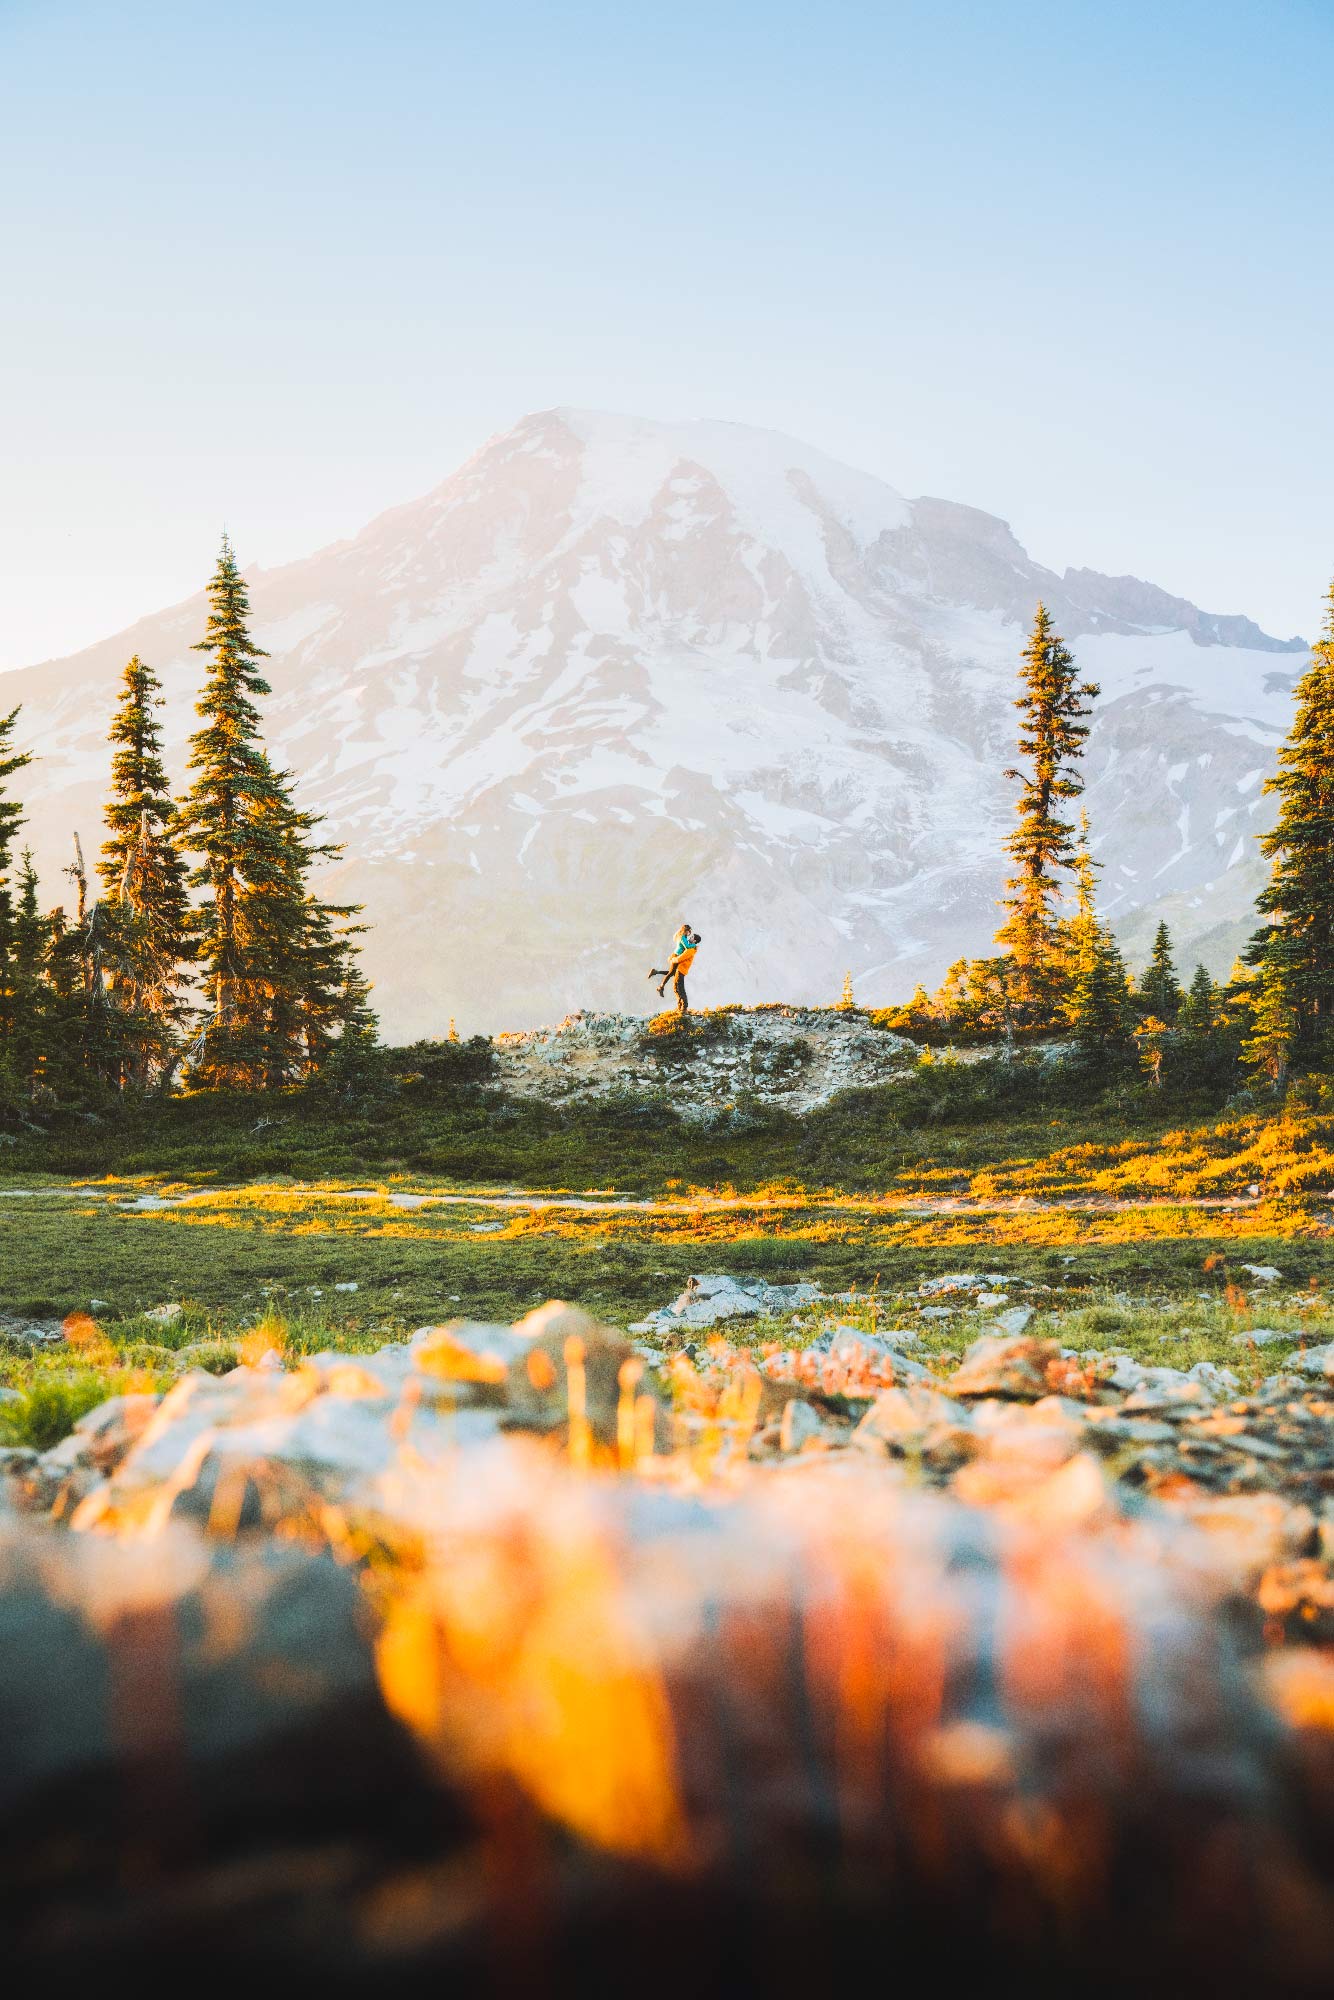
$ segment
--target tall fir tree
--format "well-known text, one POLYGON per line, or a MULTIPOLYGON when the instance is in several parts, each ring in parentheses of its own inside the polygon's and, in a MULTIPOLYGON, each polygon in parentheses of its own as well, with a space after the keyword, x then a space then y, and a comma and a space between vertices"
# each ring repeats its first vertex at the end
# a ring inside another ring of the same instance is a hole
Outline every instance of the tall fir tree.
POLYGON ((1004 773, 1020 784, 1016 828, 1004 844, 1015 869, 1007 881, 1006 918, 995 940, 1013 959, 1015 1000, 1025 1019, 1038 1023, 1051 1017, 1060 1001, 1065 980, 1058 919, 1062 871, 1069 871, 1074 860, 1073 826, 1060 809, 1084 789, 1076 767, 1089 732, 1085 720, 1098 686, 1080 681, 1074 657, 1056 632, 1046 606, 1038 604, 1034 625, 1022 657, 1021 692, 1014 705, 1020 712, 1019 751, 1028 766, 1004 773))
POLYGON ((7 793, 7 781, 31 761, 30 753, 19 752, 14 746, 14 730, 20 711, 16 708, 0 719, 0 1062, 4 1061, 6 1044, 16 1028, 14 967, 16 906, 12 873, 14 844, 23 821, 22 806, 7 793))
POLYGON ((263 748, 257 699, 270 691, 256 664, 265 657, 250 637, 248 593, 226 538, 209 589, 210 612, 205 639, 196 648, 212 656, 197 710, 203 726, 191 738, 190 769, 197 775, 181 812, 177 838, 201 856, 190 883, 207 892, 195 920, 197 958, 202 971, 207 1009, 202 1036, 188 1073, 196 1086, 259 1089, 297 1080, 315 1070, 340 1028, 365 1014, 365 988, 355 971, 353 908, 324 904, 307 887, 311 865, 339 850, 317 838, 318 818, 295 808, 289 776, 275 770, 263 748))
POLYGON ((273 777, 262 749, 257 699, 271 692, 256 663, 266 657, 249 636, 249 595, 226 535, 208 588, 209 612, 205 637, 194 648, 211 656, 196 712, 202 724, 190 739, 189 769, 196 775, 177 822, 177 841, 201 857, 189 883, 207 892, 195 918, 195 952, 202 976, 206 1013, 201 1052, 191 1071, 196 1081, 214 1086, 252 1087, 263 1066, 263 1049, 254 1027, 262 1006, 263 972, 247 915, 255 859, 255 809, 273 797, 273 777))
POLYGON ((106 810, 107 835, 98 869, 104 889, 108 989, 115 1014, 124 1080, 142 1086, 169 1069, 174 1038, 187 1010, 181 990, 190 940, 191 915, 186 864, 177 844, 178 809, 171 795, 162 758, 161 732, 155 711, 162 706, 161 683, 136 654, 123 671, 120 700, 109 733, 113 745, 112 786, 106 810))
POLYGON ((1334 1053, 1329 1046, 1334 1025, 1334 588, 1331 584, 1322 636, 1295 690, 1296 709, 1290 733, 1279 754, 1278 771, 1264 786, 1281 800, 1274 829, 1260 837, 1262 851, 1271 863, 1270 880, 1257 899, 1257 908, 1270 919, 1256 934, 1246 955, 1251 963, 1270 967, 1291 1020, 1291 1045, 1300 1054, 1334 1053))
POLYGON ((1146 1017, 1155 1018, 1170 1027, 1177 1021, 1184 997, 1173 961, 1170 933, 1166 921, 1160 921, 1149 960, 1137 986, 1135 998, 1140 1012, 1146 1017))

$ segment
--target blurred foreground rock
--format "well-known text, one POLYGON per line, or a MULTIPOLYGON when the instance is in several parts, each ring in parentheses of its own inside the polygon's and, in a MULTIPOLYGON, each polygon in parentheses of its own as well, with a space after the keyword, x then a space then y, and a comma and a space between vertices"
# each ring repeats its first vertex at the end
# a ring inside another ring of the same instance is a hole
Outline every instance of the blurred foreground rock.
POLYGON ((797 1995, 843 1986, 868 1959, 902 1976, 1058 1993, 1323 1994, 1334 1981, 1334 1406, 1320 1380, 1285 1373, 1244 1398, 1226 1370, 1145 1369, 1123 1357, 1078 1355, 998 1325, 947 1375, 932 1375, 912 1331, 830 1325, 799 1349, 734 1350, 720 1334, 654 1371, 618 1332, 555 1302, 512 1327, 454 1322, 380 1351, 185 1375, 165 1397, 121 1397, 90 1413, 55 1452, 5 1454, 0 1475, 0 1881, 9 1971, 50 1988, 129 1975, 166 1987, 218 1976, 338 1992, 535 1992, 614 1978, 646 1993, 797 1995))
POLYGON ((904 1487, 858 1453, 816 1460, 726 1498, 578 1473, 534 1439, 495 1437, 433 1467, 407 1460, 382 1494, 375 1545, 358 1554, 345 1516, 327 1550, 281 1534, 223 1542, 190 1523, 108 1537, 15 1522, 0 1539, 0 1880, 11 1974, 49 1986, 132 1975, 158 1989, 206 1975, 371 1994, 449 1979, 453 1991, 528 1992, 597 1982, 618 1965, 646 1992, 805 1994, 849 1977, 866 1955, 944 1984, 967 1978, 1049 1992, 1319 1993, 1334 1974, 1329 1858, 1334 1822, 1320 1723, 1320 1658, 1266 1696, 1237 1648, 1206 1532, 1081 1508, 1006 1515, 904 1487))

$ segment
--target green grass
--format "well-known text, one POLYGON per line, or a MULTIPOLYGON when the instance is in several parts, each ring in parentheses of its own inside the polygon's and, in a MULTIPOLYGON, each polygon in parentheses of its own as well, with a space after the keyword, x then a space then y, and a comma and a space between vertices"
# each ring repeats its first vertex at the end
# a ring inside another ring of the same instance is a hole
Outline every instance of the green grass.
MULTIPOLYGON (((0 1152, 0 1313, 50 1320, 97 1306, 97 1353, 0 1344, 0 1384, 53 1398, 5 1421, 46 1437, 99 1382, 168 1380, 183 1366, 231 1367, 248 1332, 265 1319, 287 1352, 366 1347, 457 1315, 509 1321, 549 1297, 568 1297, 620 1325, 671 1299, 691 1272, 722 1270, 875 1295, 874 1313, 912 1313, 919 1280, 951 1270, 1002 1271, 1065 1345, 1120 1346, 1148 1360, 1238 1360, 1231 1336, 1257 1320, 1328 1339, 1322 1294, 1334 1291, 1334 1248, 1324 1216, 1334 1178, 1334 1119, 1320 1112, 1186 1120, 1179 1104, 1159 1110, 1150 1097, 1087 1107, 1048 1100, 1032 1080, 983 1079, 946 1072, 850 1096, 804 1118, 742 1105, 714 1132, 693 1131, 656 1100, 556 1108, 460 1090, 426 1097, 406 1087, 357 1112, 296 1095, 258 1100, 178 1099, 148 1114, 24 1135, 0 1152), (511 1187, 650 1195, 667 1203, 662 1213, 394 1207, 395 1190, 491 1192, 511 1187), (1230 1194, 1255 1180, 1270 1198, 1243 1210, 1164 1205, 1181 1196, 1230 1194), (189 1206, 140 1212, 120 1205, 141 1189, 204 1188, 189 1206), (977 1206, 934 1214, 878 1205, 881 1196, 971 1199, 977 1206), (1249 1283, 1242 1263, 1274 1264, 1284 1273, 1277 1297, 1249 1283), (744 1207, 710 1208, 707 1190, 737 1191, 744 1207), (185 1308, 170 1326, 144 1316, 165 1302, 185 1308), (379 1190, 371 1202, 337 1198, 357 1185, 379 1190)), ((926 1335, 932 1351, 958 1351, 981 1323, 963 1316, 926 1335)), ((1268 1373, 1274 1348, 1244 1360, 1268 1373)))
POLYGON ((260 1184, 172 1209, 141 1213, 81 1193, 0 1201, 6 1255, 0 1282, 0 1311, 30 1318, 65 1316, 101 1300, 95 1316, 144 1361, 200 1338, 232 1338, 270 1308, 347 1337, 384 1337, 456 1315, 509 1320, 551 1295, 573 1298, 614 1320, 627 1321, 671 1297, 694 1270, 730 1270, 783 1282, 811 1277, 832 1291, 854 1288, 899 1292, 948 1269, 999 1270, 1077 1298, 1096 1289, 1169 1297, 1204 1291, 1221 1298, 1231 1277, 1250 1290, 1241 1261, 1274 1263, 1284 1272, 1285 1290, 1334 1280, 1334 1257, 1325 1238, 1257 1233, 1241 1239, 1168 1233, 1146 1239, 1050 1245, 1023 1239, 1020 1217, 1012 1241, 988 1239, 988 1218, 949 1218, 936 1225, 869 1208, 846 1210, 810 1204, 708 1211, 684 1198, 661 1214, 489 1210, 479 1205, 400 1212, 387 1200, 341 1202, 333 1192, 260 1184), (166 1327, 142 1317, 148 1309, 177 1301, 185 1307, 181 1321, 166 1327), (501 1220, 501 1229, 478 1233, 473 1223, 501 1220))

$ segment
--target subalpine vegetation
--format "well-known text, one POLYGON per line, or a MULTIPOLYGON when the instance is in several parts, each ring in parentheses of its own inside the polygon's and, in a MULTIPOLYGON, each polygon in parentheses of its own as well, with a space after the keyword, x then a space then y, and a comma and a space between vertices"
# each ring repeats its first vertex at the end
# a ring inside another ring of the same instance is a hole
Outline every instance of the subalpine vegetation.
MULTIPOLYGON (((183 792, 175 792, 163 759, 158 678, 138 656, 127 663, 109 733, 114 755, 96 888, 75 838, 72 909, 44 909, 12 784, 32 758, 18 736, 18 710, 0 718, 0 1118, 12 1128, 97 1102, 153 1102, 183 1092, 250 1094, 313 1084, 368 1101, 448 1078, 451 1090, 485 1082, 490 1058, 484 1041, 423 1043, 394 1057, 380 1049, 357 949, 359 910, 321 900, 309 886, 312 867, 339 852, 295 801, 292 775, 273 766, 263 743, 264 654, 251 637, 247 588, 225 539, 208 592, 208 625, 196 648, 207 659, 183 792)), ((1147 962, 1133 978, 1100 907, 1081 770, 1098 694, 1040 603, 1019 671, 1015 825, 1005 844, 1010 867, 994 954, 957 960, 938 989, 869 1016, 934 1048, 992 1043, 1001 1062, 953 1068, 936 1060, 894 1087, 895 1103, 934 1122, 1015 1114, 1025 1105, 1137 1099, 1145 1109, 1183 1096, 1208 1110, 1247 1092, 1256 1108, 1284 1094, 1300 1108, 1323 1109, 1334 1094, 1334 586, 1320 639, 1297 689, 1293 726, 1267 789, 1280 799, 1277 823, 1260 841, 1272 873, 1258 904, 1263 923, 1225 982, 1199 964, 1184 978, 1167 925, 1160 922, 1147 962)))
POLYGON ((1240 1082, 1270 1092, 1296 1080, 1308 1096, 1334 1065, 1334 591, 1331 587, 1323 634, 1297 687, 1294 724, 1267 789, 1282 800, 1277 823, 1260 841, 1272 872, 1258 905, 1265 921, 1224 983, 1199 964, 1183 986, 1167 924, 1160 922, 1148 960, 1137 979, 1130 976, 1112 932, 1099 914, 1087 815, 1068 816, 1084 788, 1080 769, 1096 687, 1080 681, 1076 663, 1041 604, 1023 655, 1018 699, 1020 767, 1006 774, 1019 783, 1015 829, 1006 844, 1012 862, 996 956, 959 959, 934 995, 919 987, 906 1005, 877 1015, 884 1024, 934 1043, 994 1040, 1013 1056, 1025 1042, 1061 1043, 1069 1064, 1110 1086, 1140 1076, 1150 1089, 1225 1089, 1240 1082))
POLYGON ((208 591, 208 626, 196 649, 208 657, 188 766, 193 782, 182 800, 174 796, 163 758, 160 681, 137 655, 127 663, 109 733, 113 754, 105 839, 94 885, 74 835, 74 909, 44 909, 30 854, 16 849, 24 814, 9 785, 33 755, 17 745, 18 710, 0 719, 0 1115, 24 1124, 39 1112, 189 1087, 254 1091, 305 1083, 375 1040, 374 1020, 357 960, 357 910, 321 901, 309 885, 312 864, 340 851, 319 837, 319 820, 294 805, 291 775, 274 768, 264 748, 259 700, 269 692, 249 628, 249 594, 225 538, 208 591))

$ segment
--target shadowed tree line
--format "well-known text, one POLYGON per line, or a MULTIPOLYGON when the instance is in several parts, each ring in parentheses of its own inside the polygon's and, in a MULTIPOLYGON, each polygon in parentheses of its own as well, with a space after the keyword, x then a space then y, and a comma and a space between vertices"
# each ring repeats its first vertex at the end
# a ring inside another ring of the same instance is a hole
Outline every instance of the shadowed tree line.
POLYGON ((310 868, 341 851, 319 837, 319 819, 295 805, 291 773, 276 769, 265 751, 258 700, 270 692, 258 666, 265 656, 250 637, 248 592, 225 537, 208 593, 208 628, 196 648, 209 660, 188 760, 189 788, 179 800, 173 794, 163 759, 160 682, 137 655, 126 664, 109 733, 113 753, 105 839, 92 883, 77 832, 70 868, 74 907, 44 910, 30 851, 16 848, 24 816, 8 784, 32 759, 16 745, 17 709, 0 719, 0 1107, 21 1116, 26 1105, 77 1104, 100 1096, 194 1089, 263 1090, 307 1081, 332 1065, 348 1066, 375 1043, 375 1022, 358 962, 356 908, 324 902, 309 887, 310 868))

